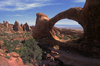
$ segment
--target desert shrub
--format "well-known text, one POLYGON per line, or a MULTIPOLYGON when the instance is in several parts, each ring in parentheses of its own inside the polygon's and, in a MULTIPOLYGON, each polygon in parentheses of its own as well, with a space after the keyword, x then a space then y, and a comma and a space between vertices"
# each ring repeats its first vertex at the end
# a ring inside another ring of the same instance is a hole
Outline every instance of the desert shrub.
POLYGON ((40 62, 40 61, 42 58, 42 53, 41 55, 42 51, 38 45, 37 44, 35 40, 35 39, 32 38, 26 41, 25 42, 23 45, 24 46, 19 49, 15 51, 20 55, 24 62, 25 63, 33 62, 32 63, 34 64, 40 62), (32 62, 32 60, 33 60, 33 61, 32 62))
POLYGON ((33 34, 28 32, 26 34, 25 32, 26 37, 31 36, 33 34))
POLYGON ((76 35, 75 35, 71 37, 69 38, 71 39, 75 39, 80 38, 76 35))
POLYGON ((10 59, 10 56, 5 56, 5 58, 10 59))
POLYGON ((29 63, 29 59, 31 59, 30 54, 30 50, 29 52, 27 47, 22 47, 19 49, 15 51, 21 56, 21 57, 24 62, 25 63, 29 63))
POLYGON ((66 35, 64 35, 63 39, 66 40, 68 39, 66 35))
POLYGON ((20 35, 20 33, 19 33, 15 33, 13 34, 20 35))
POLYGON ((22 36, 19 36, 20 39, 22 36))
POLYGON ((2 36, 1 32, 0 35, 1 36, 2 36))
POLYGON ((10 39, 10 36, 7 36, 8 39, 10 39))
POLYGON ((12 52, 11 42, 7 40, 4 40, 4 42, 2 46, 2 47, 5 46, 7 50, 8 54, 10 52, 12 52))
POLYGON ((7 33, 3 33, 2 36, 7 36, 8 34, 7 33))
POLYGON ((3 44, 2 47, 5 46, 7 50, 6 52, 9 53, 16 50, 16 46, 20 43, 19 42, 18 40, 11 41, 10 39, 10 41, 6 40, 5 39, 3 44))

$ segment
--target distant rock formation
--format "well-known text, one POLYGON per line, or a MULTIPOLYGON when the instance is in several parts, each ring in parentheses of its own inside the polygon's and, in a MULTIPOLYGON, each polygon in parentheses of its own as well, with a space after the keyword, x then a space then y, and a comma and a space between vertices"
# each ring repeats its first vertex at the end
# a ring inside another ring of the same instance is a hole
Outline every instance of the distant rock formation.
POLYGON ((16 20, 13 26, 13 30, 16 31, 22 31, 22 27, 20 25, 16 20))
POLYGON ((8 27, 9 25, 10 24, 6 21, 7 22, 3 21, 4 26, 8 27))
POLYGON ((32 29, 36 26, 30 26, 31 30, 32 29))
POLYGON ((23 26, 23 31, 30 31, 31 28, 30 27, 28 24, 29 23, 25 23, 23 26))
POLYGON ((23 27, 23 24, 21 22, 21 27, 23 27))
MULTIPOLYGON (((52 29, 56 22, 62 19, 66 19, 65 18, 74 20, 78 22, 83 28, 84 29, 84 33, 82 37, 77 40, 70 44, 66 43, 66 45, 63 45, 63 47, 74 48, 74 51, 76 48, 76 52, 78 50, 83 54, 94 56, 97 55, 100 59, 100 52, 99 54, 100 50, 100 0, 86 0, 86 2, 83 8, 79 7, 77 7, 71 8, 58 14, 52 18, 50 20, 45 14, 41 13, 37 13, 36 25, 35 26, 33 30, 33 38, 37 39, 41 39, 46 37, 55 39, 55 40, 57 39, 54 33, 54 31, 52 31, 52 29)), ((57 44, 56 42, 55 44, 57 44)))

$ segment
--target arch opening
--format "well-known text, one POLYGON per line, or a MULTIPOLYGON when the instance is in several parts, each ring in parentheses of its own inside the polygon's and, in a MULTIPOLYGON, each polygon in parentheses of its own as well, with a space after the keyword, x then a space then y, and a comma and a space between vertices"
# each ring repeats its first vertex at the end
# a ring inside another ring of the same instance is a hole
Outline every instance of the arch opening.
POLYGON ((76 22, 77 21, 67 19, 63 19, 61 20, 60 20, 57 22, 56 23, 54 26, 55 27, 58 27, 56 28, 55 28, 55 32, 57 37, 62 40, 68 40, 77 39, 81 37, 83 33, 83 29, 81 25, 76 22), (56 29, 58 28, 59 28, 60 29, 56 29))

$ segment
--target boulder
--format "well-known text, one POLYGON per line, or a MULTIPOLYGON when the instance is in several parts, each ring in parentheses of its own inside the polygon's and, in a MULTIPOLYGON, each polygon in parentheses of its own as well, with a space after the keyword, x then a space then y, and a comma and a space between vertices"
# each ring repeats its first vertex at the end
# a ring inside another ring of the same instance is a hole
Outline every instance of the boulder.
POLYGON ((13 30, 16 31, 22 31, 22 27, 20 25, 16 20, 13 26, 13 30))
POLYGON ((4 53, 4 50, 0 49, 0 53, 4 53))
POLYGON ((10 52, 12 53, 8 53, 7 56, 18 57, 20 56, 15 52, 10 52))

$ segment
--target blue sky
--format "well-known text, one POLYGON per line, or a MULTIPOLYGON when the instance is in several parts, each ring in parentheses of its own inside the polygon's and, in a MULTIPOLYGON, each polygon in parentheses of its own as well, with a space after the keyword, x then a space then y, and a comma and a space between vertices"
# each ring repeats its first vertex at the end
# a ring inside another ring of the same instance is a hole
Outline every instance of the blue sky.
MULTIPOLYGON (((10 22, 8 23, 15 24, 13 23, 17 20, 20 24, 23 23, 23 24, 27 22, 29 25, 35 25, 36 17, 36 13, 37 13, 41 12, 45 14, 50 18, 54 17, 55 15, 59 13, 72 7, 83 7, 85 3, 86 0, 0 0, 0 21, 2 24, 3 20, 6 21, 10 22)), ((59 21, 55 24, 60 24, 64 25, 62 24, 66 25, 64 24, 69 25, 78 25, 77 22, 76 22, 72 20, 64 19, 59 21)))

